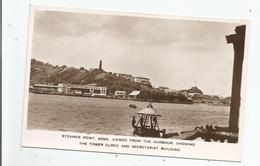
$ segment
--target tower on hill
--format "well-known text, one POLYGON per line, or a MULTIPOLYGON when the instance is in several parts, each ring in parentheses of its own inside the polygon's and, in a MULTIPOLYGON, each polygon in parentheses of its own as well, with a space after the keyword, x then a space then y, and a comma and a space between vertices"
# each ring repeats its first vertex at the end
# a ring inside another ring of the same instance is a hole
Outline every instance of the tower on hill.
POLYGON ((100 60, 99 65, 99 70, 102 70, 102 60, 100 60))

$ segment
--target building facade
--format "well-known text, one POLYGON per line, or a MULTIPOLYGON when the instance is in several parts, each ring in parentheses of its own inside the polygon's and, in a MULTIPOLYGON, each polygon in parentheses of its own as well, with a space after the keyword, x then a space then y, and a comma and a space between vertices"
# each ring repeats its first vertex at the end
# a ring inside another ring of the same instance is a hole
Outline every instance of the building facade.
POLYGON ((115 91, 115 96, 114 94, 115 98, 126 98, 126 92, 124 91, 115 91))
POLYGON ((57 85, 41 84, 34 84, 32 88, 30 88, 31 92, 39 93, 44 94, 54 94, 58 93, 58 87, 57 85))
POLYGON ((134 81, 134 79, 131 74, 125 74, 119 73, 115 73, 116 76, 125 78, 126 79, 132 82, 134 81))
POLYGON ((128 96, 128 98, 132 99, 136 99, 137 97, 141 92, 142 91, 135 91, 131 92, 128 96))
POLYGON ((150 82, 150 79, 149 78, 141 77, 135 77, 133 78, 134 82, 142 84, 148 85, 152 84, 150 82))
POLYGON ((36 84, 34 84, 33 88, 36 93, 56 94, 74 95, 85 96, 106 96, 107 94, 107 88, 93 85, 84 85, 66 84, 61 84, 61 83, 57 85, 36 84))
POLYGON ((82 85, 68 84, 64 84, 63 87, 64 87, 63 89, 63 93, 66 94, 76 95, 89 96, 106 96, 107 94, 107 89, 108 88, 104 87, 89 85, 82 85))

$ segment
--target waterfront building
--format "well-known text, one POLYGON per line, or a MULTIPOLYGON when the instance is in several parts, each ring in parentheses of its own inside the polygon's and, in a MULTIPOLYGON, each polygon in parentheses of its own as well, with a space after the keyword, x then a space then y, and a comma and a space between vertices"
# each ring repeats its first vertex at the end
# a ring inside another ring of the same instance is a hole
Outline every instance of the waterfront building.
POLYGON ((140 91, 134 91, 132 92, 127 96, 132 99, 136 99, 138 97, 136 96, 140 94, 140 91))
POLYGON ((41 84, 34 84, 32 90, 33 92, 37 93, 52 94, 57 93, 58 87, 57 85, 41 84))
POLYGON ((85 85, 67 84, 63 84, 61 83, 57 85, 39 84, 34 84, 33 88, 36 93, 56 94, 74 95, 89 96, 106 96, 107 94, 107 88, 105 87, 96 86, 96 84, 85 85))
POLYGON ((81 85, 69 84, 65 84, 64 87, 65 87, 63 93, 66 94, 76 95, 89 96, 106 96, 107 94, 107 89, 106 87, 102 87, 93 85, 81 85))
POLYGON ((47 88, 52 89, 56 89, 59 87, 57 85, 47 84, 34 84, 33 87, 38 88, 44 88, 42 89, 46 88, 47 90, 47 88))
POLYGON ((57 88, 58 93, 63 93, 65 91, 65 87, 64 84, 60 84, 62 83, 58 84, 58 90, 57 88))
POLYGON ((152 84, 150 82, 150 79, 149 78, 141 77, 135 77, 133 78, 134 82, 142 84, 148 85, 152 84))
POLYGON ((113 95, 117 98, 126 98, 126 92, 124 91, 115 91, 115 95, 113 95))

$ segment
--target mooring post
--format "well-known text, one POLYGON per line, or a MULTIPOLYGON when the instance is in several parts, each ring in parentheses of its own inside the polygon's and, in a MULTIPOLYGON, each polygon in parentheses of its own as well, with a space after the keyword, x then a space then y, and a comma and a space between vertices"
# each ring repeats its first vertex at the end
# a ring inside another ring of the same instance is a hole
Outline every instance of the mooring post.
POLYGON ((245 35, 246 27, 247 26, 243 25, 241 26, 237 26, 235 29, 236 34, 233 34, 226 36, 227 43, 231 43, 233 44, 234 54, 233 74, 232 84, 231 103, 229 121, 229 131, 231 132, 238 133, 239 129, 239 114, 241 98, 240 96, 241 88, 242 71, 243 65, 245 41, 245 35))

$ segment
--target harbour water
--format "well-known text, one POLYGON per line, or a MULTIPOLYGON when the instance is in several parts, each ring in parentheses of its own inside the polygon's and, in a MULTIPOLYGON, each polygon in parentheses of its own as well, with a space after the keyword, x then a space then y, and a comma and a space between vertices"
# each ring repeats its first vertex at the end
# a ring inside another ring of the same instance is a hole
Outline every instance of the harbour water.
MULTIPOLYGON (((37 94, 29 93, 29 99, 27 129, 34 129, 58 131, 67 131, 98 134, 121 135, 132 135, 133 129, 131 125, 132 116, 136 115, 138 111, 146 107, 148 103, 144 102, 125 100, 108 99, 83 97, 52 95, 37 94), (138 107, 137 109, 129 108, 129 103, 133 103, 138 107)), ((219 125, 228 125, 229 113, 230 106, 214 106, 203 104, 184 104, 162 103, 153 103, 154 108, 163 116, 158 119, 160 129, 166 129, 166 132, 189 130, 193 130, 196 126, 200 126, 208 124, 219 125)))

